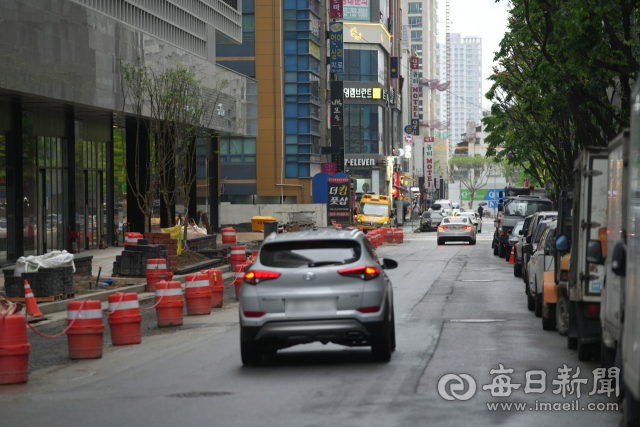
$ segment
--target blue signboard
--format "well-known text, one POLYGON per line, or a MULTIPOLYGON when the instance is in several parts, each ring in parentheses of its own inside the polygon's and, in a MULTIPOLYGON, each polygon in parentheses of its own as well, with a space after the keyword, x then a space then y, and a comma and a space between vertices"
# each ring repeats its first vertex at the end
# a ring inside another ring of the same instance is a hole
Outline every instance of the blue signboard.
POLYGON ((330 73, 342 73, 344 70, 344 60, 343 37, 343 24, 340 22, 335 22, 330 24, 330 73))
POLYGON ((406 125, 404 129, 405 133, 410 134, 413 132, 413 127, 410 125, 406 125))
POLYGON ((399 76, 398 63, 398 57, 391 57, 390 60, 390 78, 395 78, 396 80, 399 76))

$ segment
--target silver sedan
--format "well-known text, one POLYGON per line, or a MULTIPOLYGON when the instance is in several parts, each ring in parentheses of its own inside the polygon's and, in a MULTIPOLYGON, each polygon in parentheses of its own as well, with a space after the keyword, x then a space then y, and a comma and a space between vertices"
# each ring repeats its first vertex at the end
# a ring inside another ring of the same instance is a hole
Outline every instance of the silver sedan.
POLYGON ((397 263, 390 259, 377 259, 372 246, 360 230, 344 230, 322 229, 318 230, 281 234, 272 234, 266 238, 254 263, 245 274, 241 288, 239 309, 241 358, 244 365, 260 364, 263 354, 273 354, 280 350, 294 345, 314 342, 333 343, 349 346, 371 346, 374 359, 385 362, 390 360, 391 353, 395 348, 395 335, 392 284, 383 270, 397 268, 397 263))
POLYGON ((450 241, 448 242, 462 241, 474 245, 476 244, 476 228, 472 223, 469 218, 463 217, 445 217, 437 229, 437 241, 438 245, 444 245, 445 242, 450 241))

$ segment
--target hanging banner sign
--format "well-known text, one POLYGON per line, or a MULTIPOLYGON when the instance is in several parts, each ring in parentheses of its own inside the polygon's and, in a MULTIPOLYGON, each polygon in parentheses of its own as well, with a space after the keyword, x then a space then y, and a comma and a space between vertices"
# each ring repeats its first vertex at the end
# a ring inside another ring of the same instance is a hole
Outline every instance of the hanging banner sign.
POLYGON ((425 142, 424 147, 424 158, 425 188, 427 193, 433 192, 434 188, 434 150, 434 142, 425 142))
POLYGON ((335 22, 330 24, 330 73, 342 73, 344 69, 344 61, 343 38, 343 24, 340 22, 335 22))
POLYGON ((343 0, 330 0, 330 18, 333 19, 342 19, 343 17, 343 0))

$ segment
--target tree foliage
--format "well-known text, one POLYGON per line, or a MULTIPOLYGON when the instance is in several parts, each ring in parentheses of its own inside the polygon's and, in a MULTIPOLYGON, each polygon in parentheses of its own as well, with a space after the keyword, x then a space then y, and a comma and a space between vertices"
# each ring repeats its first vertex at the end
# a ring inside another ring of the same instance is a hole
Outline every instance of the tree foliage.
POLYGON ((490 135, 485 139, 490 145, 487 155, 503 159, 510 164, 518 165, 529 175, 548 188, 552 186, 558 187, 571 180, 574 162, 583 147, 604 146, 630 123, 631 92, 635 77, 640 70, 638 59, 640 51, 638 40, 638 0, 510 0, 508 29, 494 57, 498 64, 490 78, 494 82, 486 97, 493 102, 491 116, 482 119, 490 135))

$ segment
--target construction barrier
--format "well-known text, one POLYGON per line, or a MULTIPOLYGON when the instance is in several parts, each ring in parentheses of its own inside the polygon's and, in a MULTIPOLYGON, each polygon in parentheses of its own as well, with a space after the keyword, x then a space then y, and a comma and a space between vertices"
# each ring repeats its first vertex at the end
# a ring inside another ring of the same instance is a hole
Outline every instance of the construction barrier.
POLYGON ((103 336, 105 328, 103 321, 103 315, 100 301, 92 300, 84 301, 69 301, 67 311, 67 332, 69 355, 70 359, 86 359, 101 358, 103 353, 103 336))
POLYGON ((109 313, 108 322, 110 326, 112 341, 112 345, 122 345, 137 344, 141 343, 141 321, 142 317, 139 310, 138 295, 135 293, 119 293, 108 296, 109 308, 109 313))
POLYGON ((166 259, 149 259, 147 262, 146 277, 147 283, 146 290, 153 293, 156 289, 157 284, 161 281, 171 280, 167 273, 166 259))
POLYGON ((245 246, 231 246, 230 251, 231 251, 230 260, 231 269, 235 271, 235 266, 245 262, 247 258, 246 257, 245 246))
POLYGON ((138 240, 144 238, 143 234, 142 234, 135 232, 129 232, 125 233, 125 239, 122 246, 126 248, 127 245, 136 245, 138 244, 138 240))
POLYGON ((378 246, 382 246, 384 243, 384 239, 383 235, 381 231, 379 231, 376 233, 376 237, 378 246))
POLYGON ((209 277, 207 274, 197 273, 198 274, 188 275, 185 278, 185 283, 189 283, 185 289, 185 296, 187 307, 187 311, 188 315, 207 315, 211 313, 211 291, 209 277))
POLYGON ((393 228, 384 228, 385 238, 385 242, 388 243, 394 243, 394 232, 393 228))
POLYGON ((230 227, 226 227, 221 230, 222 234, 222 243, 225 244, 235 244, 236 242, 236 234, 235 229, 234 229, 230 227))
POLYGON ((30 345, 28 341, 26 327, 26 316, 19 314, 4 316, 0 316, 0 385, 18 384, 27 382, 28 378, 28 361, 30 350, 30 345))
POLYGON ((156 310, 158 327, 162 327, 179 326, 183 324, 183 318, 184 304, 182 284, 177 281, 162 281, 157 284, 156 290, 155 305, 156 310))
POLYGON ((403 243, 404 233, 403 235, 403 230, 400 228, 396 228, 393 233, 395 243, 403 243))
POLYGON ((375 237, 370 234, 367 234, 366 237, 371 244, 374 250, 375 249, 377 248, 377 239, 373 238, 375 237))
POLYGON ((221 270, 217 269, 210 269, 209 271, 211 275, 212 281, 210 286, 211 290, 211 308, 219 308, 223 307, 223 303, 224 285, 222 279, 222 274, 221 270))

